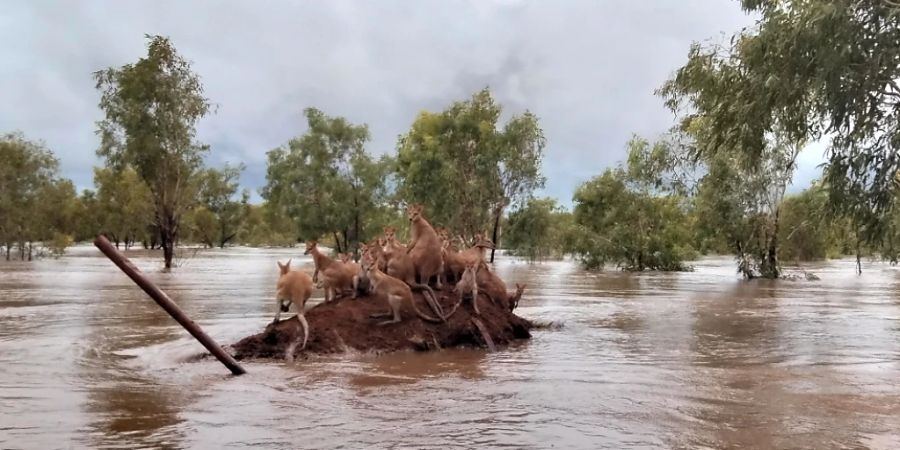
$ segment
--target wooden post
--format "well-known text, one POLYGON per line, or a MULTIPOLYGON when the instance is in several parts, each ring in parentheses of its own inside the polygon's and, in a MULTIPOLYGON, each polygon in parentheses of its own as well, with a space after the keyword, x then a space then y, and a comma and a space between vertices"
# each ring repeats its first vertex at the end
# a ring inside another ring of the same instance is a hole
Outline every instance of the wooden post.
POLYGON ((147 278, 132 264, 130 260, 118 251, 104 236, 100 235, 94 240, 94 245, 112 261, 157 303, 161 307, 196 339, 225 366, 235 375, 247 373, 242 367, 193 321, 161 290, 147 278))

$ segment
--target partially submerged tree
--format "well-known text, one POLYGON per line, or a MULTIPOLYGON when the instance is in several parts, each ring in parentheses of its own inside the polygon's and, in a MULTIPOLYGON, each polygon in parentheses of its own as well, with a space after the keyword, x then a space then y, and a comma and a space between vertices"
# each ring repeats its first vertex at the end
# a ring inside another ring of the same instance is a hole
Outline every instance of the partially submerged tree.
POLYGON ((148 54, 135 63, 116 68, 110 68, 95 73, 96 87, 101 93, 100 106, 106 117, 97 123, 101 143, 97 153, 105 159, 108 166, 120 170, 127 166, 132 166, 144 181, 152 193, 155 212, 155 225, 159 232, 166 268, 171 268, 183 215, 193 203, 195 177, 202 165, 202 158, 209 148, 195 141, 195 124, 210 111, 210 103, 203 95, 203 88, 199 77, 191 70, 190 63, 179 55, 168 38, 160 36, 148 36, 148 54))
MULTIPOLYGON (((71 244, 71 234, 75 232, 74 218, 78 208, 74 187, 71 182, 58 177, 58 161, 44 143, 27 140, 20 132, 0 136, 0 191, 0 244, 4 246, 6 260, 10 260, 12 247, 17 246, 20 260, 32 259, 34 242, 71 244)), ((61 252, 57 244, 56 251, 61 252)))
POLYGON ((578 187, 573 198, 575 205, 573 215, 580 235, 573 250, 587 268, 600 268, 610 263, 628 271, 659 270, 686 270, 690 268, 683 263, 695 255, 689 245, 690 235, 686 225, 686 198, 674 190, 672 184, 664 183, 661 173, 647 170, 654 164, 653 159, 660 158, 665 152, 666 142, 659 142, 652 146, 648 141, 636 137, 629 142, 629 155, 627 166, 610 169, 578 187))
POLYGON ((697 156, 709 160, 721 152, 740 152, 753 167, 762 164, 774 133, 793 144, 822 139, 829 143, 824 179, 835 214, 851 218, 862 239, 879 246, 887 232, 898 188, 897 175, 900 170, 900 5, 891 1, 862 1, 742 0, 744 10, 760 15, 756 25, 736 34, 727 45, 692 45, 687 61, 659 91, 670 108, 681 117, 681 129, 689 129, 696 120, 703 120, 709 134, 696 148, 697 156))
POLYGON ((506 246, 517 255, 526 257, 530 261, 540 260, 550 257, 561 257, 565 251, 572 223, 571 213, 562 209, 553 198, 532 198, 520 208, 510 213, 505 228, 505 238, 506 246))
POLYGON ((94 168, 94 183, 97 190, 93 197, 94 203, 92 212, 98 219, 98 228, 93 230, 93 234, 101 233, 108 237, 118 248, 121 242, 127 250, 136 242, 144 238, 148 225, 154 222, 153 197, 150 190, 135 170, 130 167, 125 167, 120 170, 114 170, 110 168, 94 168))
POLYGON ((201 171, 198 177, 198 205, 192 213, 195 236, 208 247, 218 246, 222 248, 236 237, 249 212, 249 191, 243 190, 238 198, 240 173, 245 169, 243 165, 232 167, 227 165, 221 169, 215 169, 211 168, 201 171))
POLYGON ((267 184, 261 193, 271 207, 294 220, 298 239, 316 239, 324 236, 333 237, 338 252, 356 251, 358 243, 371 235, 373 222, 379 215, 378 211, 386 206, 388 191, 388 178, 394 162, 387 156, 375 161, 364 149, 369 137, 368 126, 355 125, 340 117, 331 117, 314 108, 307 108, 305 113, 309 128, 302 136, 292 139, 287 145, 268 152, 267 184))
POLYGON ((408 133, 402 136, 398 143, 398 173, 401 197, 411 202, 425 204, 428 220, 470 237, 491 227, 493 240, 498 244, 501 219, 506 207, 522 205, 545 182, 540 170, 545 140, 536 116, 528 112, 514 116, 502 127, 498 125, 502 109, 495 101, 488 89, 483 89, 466 101, 456 102, 440 113, 421 112, 408 133))

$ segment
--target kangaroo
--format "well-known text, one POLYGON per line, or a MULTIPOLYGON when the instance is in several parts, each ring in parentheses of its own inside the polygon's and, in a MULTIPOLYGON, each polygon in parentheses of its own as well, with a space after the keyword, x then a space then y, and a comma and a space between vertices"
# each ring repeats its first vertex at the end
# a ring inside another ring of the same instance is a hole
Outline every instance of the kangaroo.
POLYGON ((363 243, 360 245, 361 263, 357 264, 358 270, 353 276, 352 280, 353 290, 352 298, 355 299, 360 295, 366 295, 371 293, 372 287, 371 283, 363 267, 364 263, 367 259, 377 262, 378 257, 374 256, 374 251, 376 248, 380 248, 377 242, 369 243, 363 243))
POLYGON ((372 318, 391 317, 393 319, 377 323, 381 326, 401 322, 400 309, 404 303, 409 303, 412 307, 418 317, 423 320, 434 323, 441 323, 441 319, 432 317, 419 310, 415 303, 411 288, 403 281, 388 275, 382 272, 374 261, 368 259, 363 261, 367 275, 372 284, 374 292, 379 296, 383 296, 387 299, 390 309, 387 313, 371 315, 372 318))
POLYGON ((321 272, 323 276, 323 285, 325 292, 325 300, 326 302, 336 299, 339 295, 343 295, 344 289, 352 289, 352 278, 353 276, 343 264, 327 256, 319 251, 316 240, 312 240, 307 242, 304 255, 312 254, 315 264, 316 272, 321 272))
POLYGON ((476 277, 479 288, 488 295, 493 304, 498 300, 502 301, 505 308, 509 309, 509 302, 507 290, 505 283, 497 275, 490 271, 485 261, 481 260, 478 264, 478 269, 476 272, 476 277))
POLYGON ((361 270, 361 266, 357 263, 352 260, 352 254, 348 253, 343 253, 338 255, 344 269, 351 278, 357 275, 361 270))
MULTIPOLYGON (((311 278, 307 273, 298 271, 290 271, 291 260, 289 259, 287 263, 283 264, 277 262, 280 272, 276 287, 276 301, 277 311, 273 323, 277 323, 280 318, 280 314, 289 310, 291 304, 296 304, 297 318, 301 325, 304 333, 301 348, 305 348, 309 334, 309 326, 305 316, 305 304, 312 294, 313 288, 313 283, 311 278)), ((291 345, 290 358, 293 354, 293 345, 291 345)))
POLYGON ((475 244, 470 248, 462 252, 454 253, 448 251, 445 257, 445 265, 447 273, 452 272, 453 277, 458 280, 466 266, 470 264, 479 265, 479 262, 484 260, 485 256, 485 250, 489 248, 494 248, 494 244, 480 233, 476 235, 475 244))
POLYGON ((507 293, 508 303, 509 309, 511 313, 517 307, 526 286, 525 284, 515 283, 516 291, 513 293, 507 293))
POLYGON ((458 284, 460 276, 465 267, 465 264, 460 256, 459 252, 450 240, 444 239, 442 242, 442 254, 444 269, 444 281, 448 283, 452 282, 458 284))
POLYGON ((396 231, 397 231, 395 227, 387 226, 389 227, 384 227, 384 240, 390 243, 393 248, 399 250, 408 250, 405 246, 396 239, 396 231))
POLYGON ((471 296, 472 305, 476 315, 480 315, 477 302, 478 294, 479 291, 476 276, 479 266, 476 264, 471 263, 466 265, 465 268, 455 288, 459 293, 459 301, 462 302, 463 298, 467 296, 471 296))
POLYGON ((403 246, 394 242, 394 237, 390 236, 384 244, 382 251, 383 258, 386 260, 386 267, 383 271, 388 275, 404 281, 408 285, 415 291, 427 291, 429 295, 424 297, 434 313, 440 317, 445 318, 443 309, 437 301, 435 294, 431 287, 424 283, 417 283, 416 278, 416 273, 413 261, 409 254, 402 250, 403 246))
POLYGON ((411 205, 408 210, 408 215, 411 226, 411 233, 412 239, 407 248, 414 265, 417 279, 423 284, 429 284, 431 277, 436 277, 435 288, 441 291, 443 274, 443 259, 441 253, 441 242, 432 226, 422 215, 423 205, 411 205))
POLYGON ((482 263, 478 264, 467 264, 462 274, 460 280, 455 287, 455 290, 459 292, 458 300, 450 310, 446 317, 452 316, 463 302, 466 297, 471 297, 475 314, 480 316, 480 310, 478 309, 477 300, 479 294, 483 294, 488 297, 492 304, 497 304, 491 291, 487 290, 480 286, 478 279, 478 274, 482 269, 486 269, 486 265, 482 263))

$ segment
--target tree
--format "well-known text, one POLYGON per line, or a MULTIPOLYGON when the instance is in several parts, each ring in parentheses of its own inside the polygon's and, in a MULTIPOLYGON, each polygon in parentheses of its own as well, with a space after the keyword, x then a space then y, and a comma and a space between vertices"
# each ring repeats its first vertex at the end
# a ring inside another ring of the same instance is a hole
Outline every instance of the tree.
POLYGON ((505 239, 508 247, 517 255, 525 257, 532 261, 546 258, 550 256, 562 256, 565 250, 571 223, 571 213, 563 210, 553 198, 542 198, 540 199, 531 199, 522 207, 509 214, 505 228, 505 239))
POLYGON ((669 107, 681 117, 681 129, 688 129, 696 119, 705 122, 710 134, 697 148, 697 155, 709 159, 720 151, 742 153, 749 165, 757 166, 775 134, 794 144, 821 139, 829 144, 823 180, 829 191, 830 205, 836 214, 850 218, 863 239, 874 244, 882 243, 888 230, 898 186, 896 175, 900 169, 900 47, 900 8, 896 2, 871 0, 781 1, 742 0, 744 10, 760 15, 756 25, 736 34, 727 45, 691 45, 687 61, 659 91, 669 107))
POLYGON ((72 214, 75 210, 75 199, 74 188, 71 182, 58 177, 58 161, 50 150, 42 143, 27 140, 21 133, 12 133, 0 136, 0 182, 0 241, 4 246, 7 261, 11 258, 11 248, 15 244, 19 251, 19 258, 31 260, 32 256, 33 242, 52 239, 57 234, 71 234, 72 214))
POLYGON ((249 204, 247 214, 244 224, 239 231, 238 239, 241 243, 252 246, 274 245, 279 246, 290 246, 296 243, 295 232, 295 226, 291 219, 279 214, 277 209, 271 208, 267 202, 260 205, 249 204))
POLYGON ((108 237, 118 248, 120 243, 124 243, 126 250, 145 234, 148 225, 154 222, 153 196, 147 185, 133 168, 127 166, 118 171, 110 168, 94 168, 94 183, 97 190, 94 196, 94 213, 98 219, 98 228, 92 230, 94 234, 101 233, 108 237))
POLYGON ((333 237, 338 252, 356 251, 359 242, 371 235, 373 222, 379 215, 379 210, 386 207, 389 190, 388 178, 393 166, 393 160, 386 156, 376 161, 365 150, 365 144, 369 139, 368 126, 354 125, 341 117, 331 117, 314 108, 306 108, 305 113, 309 128, 302 136, 292 139, 287 145, 268 152, 267 184, 261 194, 274 209, 295 221, 297 235, 302 239, 315 239, 325 236, 333 237))
POLYGON ((691 237, 686 225, 686 201, 684 196, 674 191, 672 186, 663 184, 661 175, 643 170, 652 166, 649 156, 658 157, 667 145, 662 141, 652 146, 646 140, 635 137, 629 143, 627 166, 610 169, 578 187, 573 198, 575 205, 573 214, 579 238, 573 245, 576 254, 587 268, 600 268, 609 263, 629 271, 658 270, 688 270, 684 262, 695 254, 688 244, 691 237))
POLYGON ((99 105, 106 117, 97 123, 101 142, 98 155, 105 158, 107 165, 118 171, 129 165, 134 168, 149 188, 153 197, 155 220, 164 254, 165 268, 171 268, 175 248, 178 241, 182 217, 191 205, 195 190, 194 181, 208 147, 195 141, 195 124, 210 111, 210 103, 203 95, 203 88, 199 77, 191 70, 190 63, 179 55, 168 38, 160 36, 148 36, 148 55, 135 63, 116 68, 110 68, 95 73, 96 87, 102 93, 99 105))
POLYGON ((544 187, 545 179, 540 172, 544 146, 546 142, 542 130, 539 126, 537 117, 528 111, 521 115, 513 117, 505 126, 499 137, 496 179, 498 183, 497 196, 494 202, 493 214, 494 218, 492 237, 495 247, 491 251, 490 262, 494 261, 496 247, 499 243, 500 220, 507 206, 519 206, 532 197, 534 190, 544 187))
POLYGON ((237 167, 226 166, 222 169, 204 169, 198 176, 199 193, 198 198, 198 205, 193 212, 194 231, 199 239, 210 248, 217 244, 221 249, 236 237, 249 212, 249 192, 244 189, 239 200, 235 198, 240 188, 238 179, 245 166, 241 165, 237 167))
POLYGON ((512 117, 502 129, 498 125, 502 109, 494 100, 489 90, 483 89, 465 101, 453 103, 441 113, 421 112, 408 133, 400 137, 398 144, 398 174, 401 196, 411 202, 425 204, 429 220, 471 237, 485 230, 492 222, 494 243, 498 245, 500 220, 507 207, 520 205, 530 197, 534 190, 543 186, 544 179, 539 172, 545 141, 536 116, 528 112, 512 117))
POLYGON ((779 229, 779 259, 787 261, 812 261, 852 254, 856 247, 856 238, 847 219, 834 220, 828 213, 828 190, 820 181, 816 181, 807 189, 797 194, 786 196, 782 205, 781 221, 782 225, 779 229))

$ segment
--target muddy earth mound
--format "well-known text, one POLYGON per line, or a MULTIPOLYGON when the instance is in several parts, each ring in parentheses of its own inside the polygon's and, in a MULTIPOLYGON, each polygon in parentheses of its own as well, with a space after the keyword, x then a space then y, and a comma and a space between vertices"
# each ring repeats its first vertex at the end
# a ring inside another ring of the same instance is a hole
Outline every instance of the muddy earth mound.
MULTIPOLYGON (((379 352, 408 350, 429 351, 452 347, 483 347, 492 349, 496 346, 505 346, 516 340, 530 338, 531 322, 512 313, 506 305, 507 299, 497 299, 495 303, 482 293, 478 297, 480 315, 475 315, 470 300, 466 299, 446 323, 430 323, 419 319, 408 304, 401 309, 402 322, 382 326, 376 325, 386 318, 370 318, 372 314, 386 313, 389 309, 386 299, 375 296, 361 296, 353 300, 349 295, 327 303, 321 303, 307 310, 305 315, 310 327, 309 339, 305 349, 295 348, 294 357, 305 353, 324 354, 345 352, 349 350, 379 352)), ((302 326, 294 316, 271 324, 261 333, 246 337, 232 346, 235 359, 262 358, 285 359, 286 351, 292 344, 302 341, 302 326)), ((449 286, 443 291, 435 290, 436 298, 445 311, 449 312, 458 300, 458 294, 449 292, 449 286)), ((420 292, 415 292, 414 298, 419 309, 434 315, 420 292)))

